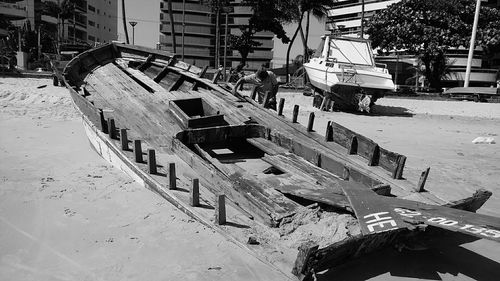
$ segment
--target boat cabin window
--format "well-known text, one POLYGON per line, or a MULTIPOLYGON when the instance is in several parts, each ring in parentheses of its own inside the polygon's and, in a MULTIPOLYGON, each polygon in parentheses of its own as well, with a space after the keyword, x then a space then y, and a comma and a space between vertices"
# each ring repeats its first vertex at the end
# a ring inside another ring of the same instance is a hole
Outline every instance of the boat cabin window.
POLYGON ((364 41, 357 41, 345 39, 331 39, 330 42, 329 53, 328 58, 335 58, 337 62, 342 63, 352 64, 365 65, 373 66, 372 54, 372 50, 368 42, 364 41))

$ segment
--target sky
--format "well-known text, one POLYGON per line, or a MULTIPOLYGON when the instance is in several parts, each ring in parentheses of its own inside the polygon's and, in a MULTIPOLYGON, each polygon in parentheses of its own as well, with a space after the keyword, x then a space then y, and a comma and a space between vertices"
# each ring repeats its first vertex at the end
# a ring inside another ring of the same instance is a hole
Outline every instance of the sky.
MULTIPOLYGON (((155 48, 159 40, 160 8, 160 0, 125 0, 125 6, 127 21, 135 21, 139 23, 135 26, 135 44, 152 48, 155 48)), ((320 36, 326 34, 324 22, 320 22, 315 18, 311 16, 309 43, 309 47, 316 48, 319 43, 320 36)), ((274 52, 273 67, 280 67, 285 63, 287 47, 288 45, 282 44, 280 40, 275 39, 274 52)), ((125 37, 123 29, 122 9, 121 0, 118 0, 118 40, 125 41, 125 37)), ((292 59, 298 55, 303 53, 303 48, 299 35, 294 43, 289 57, 292 59)), ((292 37, 298 24, 293 24, 284 27, 289 37, 292 37)), ((132 42, 132 27, 128 24, 128 30, 130 42, 132 42)))
MULTIPOLYGON (((125 0, 125 7, 127 22, 134 21, 138 22, 135 28, 135 44, 152 48, 156 48, 156 44, 159 40, 160 10, 160 0, 125 0)), ((118 40, 125 41, 125 34, 123 28, 122 7, 121 0, 118 0, 118 40)), ((132 43, 132 29, 130 24, 127 25, 130 42, 132 43)))

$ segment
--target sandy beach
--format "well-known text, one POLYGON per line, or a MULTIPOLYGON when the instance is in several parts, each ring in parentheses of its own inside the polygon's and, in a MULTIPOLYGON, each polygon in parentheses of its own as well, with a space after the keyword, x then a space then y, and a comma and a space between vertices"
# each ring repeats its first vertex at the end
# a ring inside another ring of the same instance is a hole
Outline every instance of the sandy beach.
MULTIPOLYGON (((143 188, 102 159, 91 149, 66 88, 52 86, 52 80, 38 79, 0 78, 0 210, 0 280, 287 280, 281 273, 225 239, 219 234, 199 224, 172 206, 159 196, 143 188)), ((339 112, 321 112, 312 107, 311 97, 281 90, 278 97, 286 99, 284 115, 290 117, 294 103, 300 105, 299 123, 306 124, 310 111, 316 114, 315 130, 323 134, 328 120, 335 121, 376 141, 380 146, 408 156, 404 176, 415 183, 423 169, 432 167, 426 187, 444 200, 457 200, 471 195, 476 189, 484 188, 493 192, 493 196, 478 212, 500 217, 500 104, 493 104, 456 101, 438 101, 383 98, 377 102, 373 116, 339 112), (472 140, 479 136, 495 138, 496 144, 473 144, 472 140)), ((420 251, 398 251, 391 249, 362 258, 319 276, 319 280, 489 280, 494 280, 500 276, 500 246, 492 241, 478 240, 458 247, 445 247, 420 251)))

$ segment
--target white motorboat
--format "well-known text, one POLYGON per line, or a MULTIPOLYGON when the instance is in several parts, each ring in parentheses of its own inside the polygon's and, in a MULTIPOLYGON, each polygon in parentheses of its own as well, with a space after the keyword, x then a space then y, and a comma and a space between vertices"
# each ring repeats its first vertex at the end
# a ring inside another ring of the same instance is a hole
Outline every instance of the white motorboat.
MULTIPOLYGON (((391 75, 385 65, 376 64, 373 57, 373 51, 369 41, 364 39, 331 35, 325 35, 316 51, 310 61, 304 64, 307 73, 311 83, 315 91, 320 93, 328 100, 333 100, 334 106, 344 109, 354 109, 369 112, 371 107, 378 98, 383 97, 385 93, 394 91, 394 85, 391 75)), ((321 107, 329 107, 324 101, 321 107)))

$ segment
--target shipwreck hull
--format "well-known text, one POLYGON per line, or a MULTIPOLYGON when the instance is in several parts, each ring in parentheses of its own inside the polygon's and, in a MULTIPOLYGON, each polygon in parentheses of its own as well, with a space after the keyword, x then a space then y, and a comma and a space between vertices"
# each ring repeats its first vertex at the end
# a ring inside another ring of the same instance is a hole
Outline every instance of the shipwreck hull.
POLYGON ((415 186, 402 178, 406 157, 380 147, 374 142, 333 122, 328 125, 324 136, 280 116, 248 97, 232 96, 228 90, 211 80, 203 78, 206 70, 180 62, 173 55, 164 52, 119 44, 109 44, 82 54, 69 63, 65 70, 64 77, 76 107, 82 115, 84 127, 91 144, 101 156, 144 186, 154 191, 192 217, 204 224, 215 229, 233 242, 272 264, 286 275, 294 266, 294 274, 299 277, 310 277, 313 272, 342 263, 352 257, 387 246, 423 230, 417 221, 403 222, 392 209, 396 227, 376 229, 367 234, 361 219, 363 210, 351 193, 355 191, 382 206, 412 208, 416 205, 381 201, 377 195, 389 195, 418 201, 425 206, 429 204, 465 208, 475 212, 492 194, 484 191, 457 203, 446 202, 423 190, 424 181, 416 186, 423 192, 415 192, 415 186), (318 245, 318 239, 312 239, 293 249, 281 239, 283 229, 292 224, 304 212, 314 212, 331 217, 334 222, 357 217, 361 226, 344 237, 334 237, 326 244, 318 245), (201 197, 210 206, 218 194, 224 194, 228 200, 227 212, 232 225, 217 225, 212 222, 213 210, 189 205, 192 198, 188 192, 195 177, 200 180, 201 197), (246 227, 257 233, 275 233, 268 236, 260 236, 267 246, 256 249, 248 247, 243 239, 246 227), (155 159, 137 160, 138 154, 145 158, 144 151, 154 155, 155 159), (142 148, 132 147, 131 140, 142 140, 142 148), (172 174, 171 163, 176 164, 181 174, 172 174), (156 162, 152 171, 152 160, 156 162))

